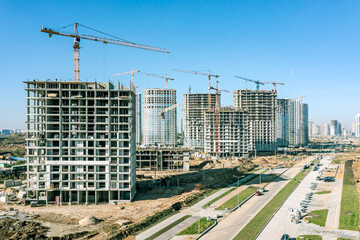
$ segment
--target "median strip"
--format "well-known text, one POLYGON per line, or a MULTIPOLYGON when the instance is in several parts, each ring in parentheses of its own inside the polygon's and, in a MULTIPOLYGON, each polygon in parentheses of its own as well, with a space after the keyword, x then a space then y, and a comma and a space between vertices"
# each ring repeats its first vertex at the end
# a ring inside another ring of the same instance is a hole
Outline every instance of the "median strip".
POLYGON ((352 161, 345 161, 345 168, 343 182, 342 196, 341 203, 341 207, 339 225, 339 229, 351 230, 358 231, 360 222, 359 217, 359 203, 356 186, 353 169, 352 168, 352 161))
POLYGON ((201 218, 200 219, 200 232, 199 229, 199 220, 196 221, 192 224, 177 234, 177 236, 184 235, 190 235, 199 234, 201 233, 209 227, 214 223, 214 221, 213 219, 207 220, 207 218, 205 217, 201 218))
POLYGON ((233 208, 246 199, 255 192, 258 188, 250 186, 234 196, 230 199, 215 209, 216 210, 220 210, 231 209, 233 208))

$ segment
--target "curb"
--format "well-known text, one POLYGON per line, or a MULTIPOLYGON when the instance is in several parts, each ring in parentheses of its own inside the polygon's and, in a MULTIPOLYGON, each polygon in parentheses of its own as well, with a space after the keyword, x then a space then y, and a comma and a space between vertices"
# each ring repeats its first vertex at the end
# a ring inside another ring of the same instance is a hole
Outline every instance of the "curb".
POLYGON ((218 224, 218 223, 217 219, 213 219, 214 221, 214 223, 206 229, 200 234, 201 235, 197 237, 196 240, 200 239, 202 237, 213 228, 218 224))

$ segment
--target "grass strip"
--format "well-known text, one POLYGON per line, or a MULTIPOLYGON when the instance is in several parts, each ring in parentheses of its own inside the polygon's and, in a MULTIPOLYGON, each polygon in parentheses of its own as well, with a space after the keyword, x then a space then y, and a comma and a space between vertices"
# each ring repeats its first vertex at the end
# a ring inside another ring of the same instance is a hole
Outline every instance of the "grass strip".
MULTIPOLYGON (((233 188, 224 193, 217 197, 211 200, 202 206, 202 208, 206 208, 208 207, 217 201, 224 197, 228 194, 236 189, 236 188, 237 187, 233 188)), ((250 181, 259 176, 259 174, 255 174, 252 175, 254 176, 251 176, 248 180, 241 184, 242 185, 250 181)), ((263 174, 269 170, 270 169, 266 169, 260 173, 261 174, 263 174)), ((221 189, 218 189, 218 190, 208 195, 211 195, 221 189)), ((254 169, 256 170, 252 170, 254 171, 258 171, 258 169, 254 169)))
POLYGON ((322 240, 322 236, 318 235, 302 235, 298 237, 297 236, 296 240, 322 240))
POLYGON ((169 225, 160 230, 147 238, 144 240, 152 240, 158 237, 169 230, 185 220, 190 217, 191 217, 191 215, 187 215, 185 216, 184 216, 177 220, 173 222, 169 225))
POLYGON ((216 210, 220 210, 231 209, 233 208, 243 201, 256 191, 258 188, 250 186, 234 196, 230 199, 218 207, 217 206, 216 210), (238 200, 239 197, 239 202, 238 200))
POLYGON ((352 167, 352 161, 345 161, 345 169, 344 173, 343 184, 341 204, 340 218, 339 225, 339 229, 358 231, 359 229, 359 204, 354 174, 352 167))
POLYGON ((204 217, 200 219, 200 233, 199 230, 199 226, 198 228, 199 222, 199 220, 197 220, 192 224, 185 229, 178 233, 177 235, 190 235, 197 234, 201 233, 209 227, 214 223, 214 220, 208 220, 206 219, 208 218, 204 217))
POLYGON ((224 197, 236 189, 238 189, 234 187, 234 188, 229 189, 229 190, 215 198, 211 200, 202 206, 202 208, 206 208, 213 204, 215 202, 224 197))
POLYGON ((340 164, 340 160, 332 160, 331 164, 340 164))
POLYGON ((279 208, 300 182, 306 175, 309 171, 305 171, 299 173, 276 194, 270 201, 244 228, 236 235, 235 240, 253 240, 271 218, 273 215, 279 208))
POLYGON ((328 209, 324 209, 322 210, 316 210, 309 213, 308 212, 308 217, 305 218, 311 223, 313 223, 324 227, 326 222, 328 211, 328 209))
POLYGON ((322 191, 318 192, 315 192, 315 194, 328 194, 332 192, 330 191, 322 191))

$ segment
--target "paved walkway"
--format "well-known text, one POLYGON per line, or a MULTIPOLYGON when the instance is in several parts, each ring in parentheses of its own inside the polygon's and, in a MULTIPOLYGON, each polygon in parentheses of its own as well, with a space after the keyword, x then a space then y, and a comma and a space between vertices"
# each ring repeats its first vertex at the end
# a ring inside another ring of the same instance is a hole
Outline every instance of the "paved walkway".
MULTIPOLYGON (((136 240, 143 240, 150 236, 159 231, 170 224, 186 215, 199 216, 213 216, 220 212, 213 209, 202 210, 202 206, 204 205, 208 202, 224 193, 230 189, 232 187, 237 186, 237 182, 234 183, 226 187, 207 197, 192 206, 192 207, 181 210, 180 212, 164 220, 152 227, 148 229, 136 236, 136 240)), ((240 180, 240 184, 242 184, 247 181, 253 176, 249 175, 244 178, 240 180)), ((255 172, 254 173, 254 174, 258 174, 264 171, 266 169, 261 169, 255 172)))

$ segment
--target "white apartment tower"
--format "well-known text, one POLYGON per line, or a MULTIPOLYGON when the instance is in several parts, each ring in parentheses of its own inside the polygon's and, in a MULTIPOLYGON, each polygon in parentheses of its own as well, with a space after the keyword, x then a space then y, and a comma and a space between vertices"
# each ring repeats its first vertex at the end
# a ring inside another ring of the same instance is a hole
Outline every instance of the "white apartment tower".
POLYGON ((250 132, 250 136, 252 145, 249 149, 256 152, 261 151, 276 151, 277 147, 276 130, 276 92, 272 91, 259 91, 249 90, 236 90, 234 93, 234 105, 235 109, 242 109, 247 111, 248 115, 248 122, 247 126, 250 132))
POLYGON ((360 114, 356 114, 355 117, 354 129, 355 131, 355 137, 360 137, 360 114))
POLYGON ((49 81, 26 81, 26 92, 27 110, 26 117, 27 131, 26 135, 27 165, 27 197, 31 199, 43 200, 50 204, 54 203, 58 204, 107 203, 112 202, 131 201, 135 194, 136 173, 135 112, 135 89, 132 85, 129 89, 120 85, 116 87, 111 83, 49 81))
POLYGON ((290 122, 289 139, 289 145, 293 147, 297 147, 303 145, 307 145, 308 143, 308 104, 305 104, 301 103, 301 100, 291 100, 290 103, 290 108, 289 113, 290 119, 289 124, 290 122))
POLYGON ((142 137, 142 144, 148 146, 155 146, 160 145, 172 147, 176 146, 177 134, 177 109, 175 108, 169 111, 166 111, 164 115, 160 113, 167 108, 176 104, 176 89, 143 89, 143 104, 142 127, 143 134, 142 137))
MULTIPOLYGON (((204 150, 204 111, 209 109, 209 94, 199 94, 195 93, 195 94, 190 93, 183 95, 183 129, 186 143, 189 148, 195 149, 204 150)), ((210 109, 214 109, 215 107, 216 98, 215 94, 210 94, 210 109)), ((219 95, 219 101, 221 100, 219 95)), ((219 102, 219 106, 220 106, 220 102, 219 102)))
POLYGON ((204 130, 205 136, 204 140, 205 152, 215 155, 218 153, 219 157, 228 157, 232 156, 241 157, 247 157, 249 152, 248 149, 250 140, 247 128, 247 112, 239 109, 230 108, 220 108, 218 112, 213 109, 209 110, 205 110, 204 119, 204 130))

